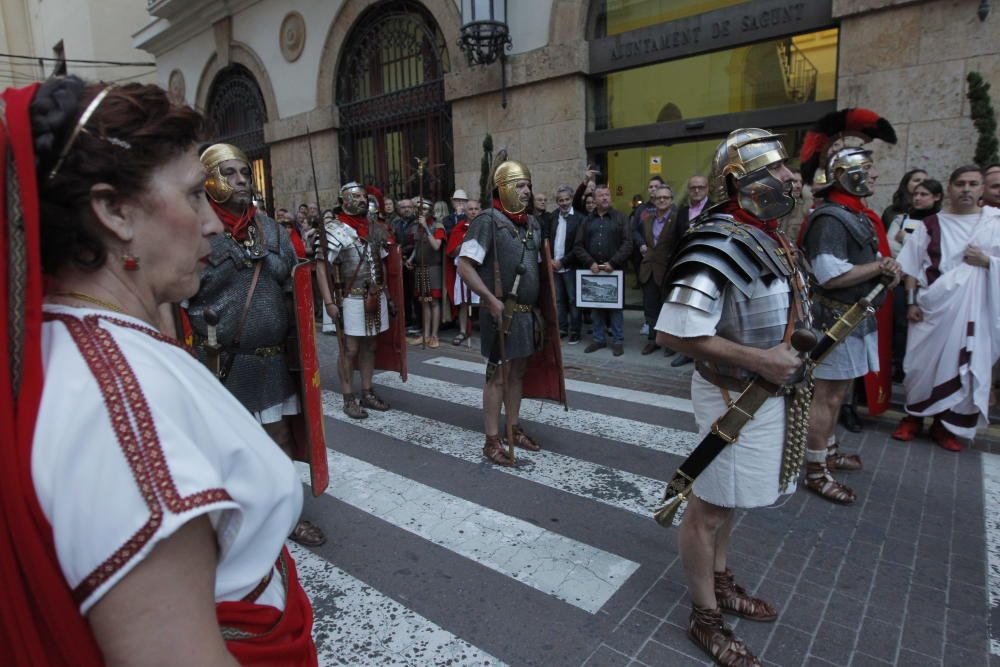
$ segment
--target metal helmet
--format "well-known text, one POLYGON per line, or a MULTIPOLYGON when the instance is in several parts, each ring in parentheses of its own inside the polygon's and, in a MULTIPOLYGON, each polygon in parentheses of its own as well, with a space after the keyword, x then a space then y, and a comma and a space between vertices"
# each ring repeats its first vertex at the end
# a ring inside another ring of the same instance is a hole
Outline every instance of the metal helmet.
POLYGON ((848 193, 860 197, 870 196, 873 192, 869 172, 872 166, 872 151, 861 147, 844 147, 832 154, 829 159, 825 171, 826 183, 830 185, 837 183, 848 193))
POLYGON ((218 143, 210 146, 201 153, 200 160, 207 173, 204 186, 206 192, 211 200, 220 204, 229 200, 233 194, 233 190, 228 181, 221 173, 221 163, 231 160, 239 160, 249 165, 250 161, 244 153, 237 147, 230 144, 218 143))
POLYGON ((780 135, 758 128, 735 129, 719 144, 713 159, 709 183, 711 197, 717 204, 727 200, 731 196, 728 180, 733 177, 738 206, 762 220, 773 220, 786 214, 794 207, 795 202, 790 193, 790 183, 784 184, 768 169, 783 162, 788 157, 780 135))
POLYGON ((521 202, 516 189, 517 182, 524 180, 531 181, 530 171, 523 163, 513 160, 504 160, 495 168, 493 176, 493 184, 498 191, 500 202, 506 212, 513 214, 523 213, 529 205, 521 202))
POLYGON ((352 181, 343 185, 340 190, 339 196, 340 196, 342 210, 349 215, 362 215, 368 213, 368 196, 365 188, 356 182, 352 181))

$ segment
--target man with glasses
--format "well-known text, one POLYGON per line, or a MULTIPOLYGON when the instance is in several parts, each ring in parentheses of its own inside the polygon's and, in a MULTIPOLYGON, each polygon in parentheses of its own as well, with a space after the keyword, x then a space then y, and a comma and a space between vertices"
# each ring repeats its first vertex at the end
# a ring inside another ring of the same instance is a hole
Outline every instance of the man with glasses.
MULTIPOLYGON (((691 226, 707 207, 708 201, 708 181, 705 176, 697 174, 690 177, 687 184, 687 197, 688 203, 679 209, 677 215, 677 224, 682 233, 691 226)), ((679 367, 692 362, 692 358, 679 353, 671 363, 671 367, 679 367)))

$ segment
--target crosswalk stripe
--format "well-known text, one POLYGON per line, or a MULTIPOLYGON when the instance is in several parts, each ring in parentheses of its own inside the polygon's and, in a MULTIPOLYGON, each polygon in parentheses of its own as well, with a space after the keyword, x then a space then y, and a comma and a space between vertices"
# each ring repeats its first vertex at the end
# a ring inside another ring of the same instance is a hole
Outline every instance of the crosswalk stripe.
MULTIPOLYGON (((593 614, 597 612, 640 565, 632 561, 449 494, 347 455, 327 450, 330 479, 326 494, 420 537, 531 587, 593 614)), ((301 468, 304 483, 309 479, 308 469, 301 468)))
POLYGON ((418 664, 503 665, 498 659, 461 639, 417 613, 340 569, 317 554, 290 541, 286 543, 295 560, 300 580, 315 608, 322 606, 323 613, 315 613, 313 632, 320 666, 374 664, 400 667, 418 664))
MULTIPOLYGON (((665 485, 662 481, 549 451, 529 452, 519 450, 518 455, 523 464, 513 468, 497 466, 496 470, 581 497, 631 512, 646 518, 650 517, 665 485)), ((352 420, 342 412, 340 395, 329 391, 323 391, 324 414, 331 418, 476 464, 481 464, 484 460, 481 452, 482 434, 424 417, 395 410, 384 413, 370 411, 368 419, 352 420)), ((674 523, 681 521, 679 514, 674 523)))
MULTIPOLYGON (((689 413, 693 411, 691 400, 671 396, 577 380, 567 379, 565 383, 567 391, 597 396, 654 407, 689 413)), ((423 363, 444 368, 466 372, 475 373, 482 377, 485 370, 485 363, 447 357, 436 357, 424 361, 423 363)))
POLYGON ((1000 655, 1000 627, 994 627, 993 618, 1000 606, 1000 456, 988 453, 981 453, 981 460, 984 500, 984 517, 986 554, 988 563, 989 625, 990 652, 994 655, 1000 655))
MULTIPOLYGON (((696 444, 695 435, 690 432, 611 415, 583 410, 566 411, 558 405, 537 400, 523 399, 519 415, 522 419, 600 437, 615 442, 621 442, 686 458, 696 444)), ((375 375, 375 381, 382 386, 461 405, 479 408, 482 404, 482 390, 436 379, 410 374, 406 383, 402 382, 397 374, 384 372, 375 375)))

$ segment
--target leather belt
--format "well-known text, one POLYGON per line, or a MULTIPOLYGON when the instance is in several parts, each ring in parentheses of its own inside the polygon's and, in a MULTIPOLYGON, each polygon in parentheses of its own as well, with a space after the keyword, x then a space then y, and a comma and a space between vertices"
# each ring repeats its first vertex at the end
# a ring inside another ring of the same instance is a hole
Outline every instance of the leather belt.
MULTIPOLYGON (((367 288, 361 287, 355 287, 348 291, 344 296, 356 296, 363 297, 367 296, 369 292, 367 288)), ((382 291, 382 286, 376 286, 377 290, 372 294, 377 294, 382 291)))
MULTIPOLYGON (((222 351, 229 354, 262 357, 266 358, 280 356, 285 352, 285 346, 283 345, 266 346, 256 348, 252 351, 247 351, 236 349, 226 346, 222 346, 222 351)), ((193 335, 193 346, 203 349, 208 340, 198 335, 193 335)))
POLYGON ((695 366, 696 370, 705 380, 714 385, 732 392, 741 393, 745 390, 749 383, 749 380, 742 380, 711 370, 705 362, 700 361, 696 361, 695 366))
POLYGON ((853 304, 847 304, 823 295, 817 294, 813 299, 825 307, 835 312, 840 315, 847 311, 851 306, 853 304))
POLYGON ((532 312, 533 306, 529 304, 515 304, 513 308, 513 312, 518 312, 523 313, 532 312))

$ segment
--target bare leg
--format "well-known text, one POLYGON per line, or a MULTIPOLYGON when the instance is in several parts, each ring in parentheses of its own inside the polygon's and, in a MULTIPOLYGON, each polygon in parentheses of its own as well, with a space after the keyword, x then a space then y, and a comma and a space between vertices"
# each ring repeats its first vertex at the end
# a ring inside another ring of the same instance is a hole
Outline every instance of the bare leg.
POLYGON ((289 416, 283 416, 279 421, 261 425, 267 433, 280 447, 290 459, 292 455, 292 434, 289 416))
POLYGON ((468 309, 465 304, 459 305, 459 330, 462 335, 468 330, 468 309))
POLYGON ((338 371, 340 378, 342 394, 347 395, 353 393, 352 388, 353 371, 358 360, 359 348, 358 337, 352 336, 345 336, 346 349, 344 352, 344 358, 338 366, 338 371))
POLYGON ((503 383, 501 370, 497 368, 490 379, 485 386, 483 394, 483 409, 485 434, 488 436, 496 436, 499 432, 499 418, 503 397, 503 383))
MULTIPOLYGON (((732 510, 707 503, 692 493, 679 531, 679 549, 693 604, 704 609, 717 609, 714 578, 715 567, 719 557, 716 552, 720 530, 730 525, 732 510)), ((728 546, 728 534, 723 542, 728 546)), ((725 562, 725 554, 721 554, 722 562, 725 562)))
POLYGON ((730 511, 725 521, 719 528, 716 534, 715 549, 715 559, 714 568, 715 572, 724 572, 727 567, 727 561, 728 549, 732 532, 733 516, 733 512, 730 511))
POLYGON ((511 414, 506 417, 514 424, 519 424, 519 413, 523 392, 523 377, 526 371, 527 363, 527 358, 519 358, 511 361, 510 374, 510 406, 511 414))
POLYGON ((834 435, 840 406, 852 382, 851 380, 826 380, 816 379, 810 411, 809 426, 807 438, 807 448, 812 451, 826 451, 830 436, 834 435))
POLYGON ((438 336, 441 320, 441 304, 440 300, 434 300, 430 305, 432 314, 431 337, 436 339, 438 336))
POLYGON ((426 301, 421 301, 422 320, 424 341, 426 342, 429 340, 433 326, 431 315, 431 303, 426 301))
POLYGON ((359 367, 361 378, 363 391, 371 391, 374 371, 376 339, 374 336, 361 338, 359 358, 359 367))

